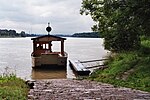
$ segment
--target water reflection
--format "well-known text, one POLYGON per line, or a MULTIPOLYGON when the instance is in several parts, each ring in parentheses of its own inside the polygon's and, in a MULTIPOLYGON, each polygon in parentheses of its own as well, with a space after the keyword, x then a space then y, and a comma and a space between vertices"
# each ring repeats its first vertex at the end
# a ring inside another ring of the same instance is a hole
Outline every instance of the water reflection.
POLYGON ((67 74, 66 69, 58 69, 60 70, 54 69, 32 69, 32 79, 63 79, 67 77, 67 74))

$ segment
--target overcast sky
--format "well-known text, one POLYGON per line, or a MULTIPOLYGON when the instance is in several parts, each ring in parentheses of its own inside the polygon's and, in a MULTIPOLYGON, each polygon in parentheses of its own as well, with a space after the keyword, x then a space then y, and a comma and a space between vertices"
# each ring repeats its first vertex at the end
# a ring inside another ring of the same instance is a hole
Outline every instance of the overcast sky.
POLYGON ((50 24, 52 28, 52 34, 57 33, 64 33, 71 34, 79 32, 86 32, 91 31, 91 27, 93 24, 93 22, 90 16, 86 16, 80 15, 79 11, 80 9, 82 0, 0 0, 0 29, 13 29, 17 31, 17 32, 24 31, 27 33, 37 33, 35 34, 41 33, 45 34, 46 33, 45 28, 47 27, 47 23, 50 22, 52 24, 50 24))

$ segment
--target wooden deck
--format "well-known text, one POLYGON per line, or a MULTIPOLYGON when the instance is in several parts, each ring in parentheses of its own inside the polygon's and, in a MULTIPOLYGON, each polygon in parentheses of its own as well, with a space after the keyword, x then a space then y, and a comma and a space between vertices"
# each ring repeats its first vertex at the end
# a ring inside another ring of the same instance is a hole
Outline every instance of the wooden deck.
POLYGON ((83 66, 82 62, 81 64, 79 60, 69 60, 70 66, 76 71, 78 75, 89 75, 91 71, 88 69, 87 70, 85 66, 83 66))

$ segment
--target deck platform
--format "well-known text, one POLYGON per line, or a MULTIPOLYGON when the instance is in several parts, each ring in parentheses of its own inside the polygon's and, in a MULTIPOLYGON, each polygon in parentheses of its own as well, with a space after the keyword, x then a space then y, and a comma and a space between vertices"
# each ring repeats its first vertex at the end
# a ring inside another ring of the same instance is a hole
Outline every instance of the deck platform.
POLYGON ((87 70, 85 66, 83 66, 82 62, 81 64, 79 60, 69 60, 70 65, 74 70, 75 71, 76 71, 78 75, 89 75, 91 71, 88 69, 87 70))

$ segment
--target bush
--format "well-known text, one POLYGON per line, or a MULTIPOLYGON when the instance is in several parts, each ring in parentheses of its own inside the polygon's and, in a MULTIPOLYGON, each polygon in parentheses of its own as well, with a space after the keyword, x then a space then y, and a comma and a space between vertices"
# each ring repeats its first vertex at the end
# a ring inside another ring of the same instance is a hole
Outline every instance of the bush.
POLYGON ((28 87, 25 83, 25 81, 19 78, 18 78, 14 75, 7 75, 9 74, 1 76, 0 77, 0 100, 26 100, 27 98, 28 91, 28 87))

